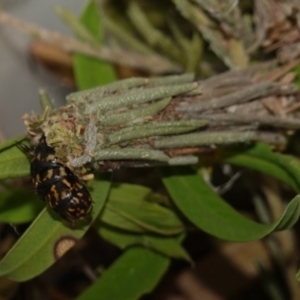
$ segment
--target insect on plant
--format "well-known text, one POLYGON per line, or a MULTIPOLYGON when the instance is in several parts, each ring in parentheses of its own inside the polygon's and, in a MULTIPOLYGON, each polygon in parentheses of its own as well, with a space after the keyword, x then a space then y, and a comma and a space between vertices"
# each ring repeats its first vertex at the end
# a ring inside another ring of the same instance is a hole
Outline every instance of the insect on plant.
POLYGON ((40 139, 38 144, 33 152, 24 144, 20 144, 20 147, 27 153, 31 160, 30 167, 30 173, 37 193, 47 204, 54 211, 64 219, 71 222, 78 219, 82 219, 90 213, 92 209, 92 199, 87 188, 77 175, 76 175, 66 166, 58 161, 53 148, 47 145, 46 138, 44 134, 40 139))

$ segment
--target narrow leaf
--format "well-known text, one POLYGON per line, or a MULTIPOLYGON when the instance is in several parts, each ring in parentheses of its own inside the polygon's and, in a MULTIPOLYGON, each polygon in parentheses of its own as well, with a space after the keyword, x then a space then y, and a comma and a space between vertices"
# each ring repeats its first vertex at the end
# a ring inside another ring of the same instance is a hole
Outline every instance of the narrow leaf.
POLYGON ((300 165, 299 160, 291 156, 273 152, 270 146, 262 143, 257 143, 256 145, 250 148, 247 148, 242 151, 237 152, 229 151, 225 151, 220 155, 224 155, 226 162, 256 170, 261 172, 272 176, 284 182, 294 189, 296 192, 300 192, 300 165))
POLYGON ((6 148, 13 147, 11 146, 16 146, 18 143, 19 142, 25 139, 26 137, 27 136, 23 135, 18 137, 2 142, 1 144, 0 142, 0 151, 1 151, 6 148))
POLYGON ((145 248, 134 247, 127 250, 99 279, 94 282, 94 284, 78 297, 77 300, 110 300, 114 299, 131 300, 140 299, 141 296, 152 291, 168 268, 171 261, 166 257, 145 248))
POLYGON ((169 257, 178 258, 184 259, 191 262, 189 255, 181 245, 182 235, 169 237, 153 235, 145 234, 137 234, 113 229, 112 227, 105 226, 101 225, 98 229, 99 234, 106 240, 122 249, 125 249, 131 246, 139 245, 156 251, 169 257))
POLYGON ((147 231, 146 229, 139 225, 134 222, 131 221, 119 214, 113 210, 109 209, 110 208, 106 206, 101 215, 101 221, 105 224, 120 229, 135 233, 143 233, 147 231))
POLYGON ((110 217, 113 213, 119 217, 112 219, 108 219, 105 210, 103 213, 107 224, 114 226, 120 225, 120 217, 128 222, 135 224, 136 231, 138 231, 142 228, 146 231, 148 231, 159 234, 168 235, 172 235, 180 233, 183 231, 183 225, 180 219, 172 210, 150 201, 151 199, 151 191, 147 188, 136 185, 120 184, 112 188, 109 196, 109 200, 106 205, 107 208, 110 212, 110 217))
MULTIPOLYGON (((30 166, 28 157, 15 145, 11 147, 6 147, 1 151, 0 152, 0 179, 23 177, 27 175, 29 175, 30 166)), ((7 145, 8 142, 4 143, 7 145)), ((0 147, 1 149, 1 144, 0 147)))
POLYGON ((7 191, 0 193, 0 221, 6 223, 11 223, 15 224, 28 222, 34 219, 42 209, 44 207, 44 203, 39 199, 37 195, 33 193, 28 191, 28 189, 21 188, 7 191))
POLYGON ((258 223, 247 218, 235 210, 212 190, 199 175, 187 168, 170 168, 164 170, 163 182, 175 203, 185 216, 198 227, 210 234, 229 241, 244 242, 261 238, 275 230, 281 230, 291 227, 295 223, 299 216, 300 210, 300 196, 296 196, 289 204, 279 220, 271 224, 264 224, 258 223))

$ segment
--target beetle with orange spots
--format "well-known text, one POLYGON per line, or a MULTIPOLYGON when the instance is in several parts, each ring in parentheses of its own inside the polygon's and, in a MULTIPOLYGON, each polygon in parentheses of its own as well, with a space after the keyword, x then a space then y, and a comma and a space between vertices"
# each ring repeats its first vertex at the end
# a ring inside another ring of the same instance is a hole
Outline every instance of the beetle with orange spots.
MULTIPOLYGON (((72 222, 78 219, 82 219, 90 213, 92 209, 92 199, 88 190, 84 183, 80 180, 78 176, 73 173, 70 168, 59 162, 52 147, 48 146, 45 136, 43 135, 35 149, 31 159, 30 171, 33 183, 37 193, 46 203, 52 209, 64 219, 72 222)), ((28 150, 27 147, 21 144, 22 150, 28 150)))

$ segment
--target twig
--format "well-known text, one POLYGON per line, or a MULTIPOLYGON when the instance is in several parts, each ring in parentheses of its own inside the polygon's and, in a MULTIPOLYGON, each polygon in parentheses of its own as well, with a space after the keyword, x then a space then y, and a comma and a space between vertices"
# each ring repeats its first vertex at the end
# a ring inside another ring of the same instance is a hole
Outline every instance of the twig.
POLYGON ((67 37, 56 32, 50 31, 33 24, 26 22, 20 20, 0 10, 0 22, 6 25, 9 25, 26 34, 32 36, 49 44, 58 46, 68 52, 74 53, 78 53, 98 58, 122 65, 126 65, 138 69, 142 69, 156 74, 168 72, 176 72, 180 71, 180 68, 157 55, 148 55, 146 56, 142 54, 129 52, 124 50, 119 50, 108 48, 104 46, 100 47, 95 47, 93 46, 73 38, 67 37))
POLYGON ((179 148, 199 146, 208 145, 221 144, 244 143, 251 141, 254 141, 257 137, 256 132, 252 131, 244 132, 225 131, 223 132, 208 132, 194 133, 175 136, 157 139, 154 143, 154 147, 159 149, 164 148, 172 149, 173 148, 179 148))
POLYGON ((300 129, 300 119, 290 118, 280 118, 273 116, 263 116, 263 117, 255 115, 243 114, 241 115, 228 113, 226 114, 217 114, 211 115, 207 114, 203 114, 197 117, 203 119, 207 119, 223 125, 226 123, 229 124, 256 124, 256 126, 264 125, 267 126, 271 126, 275 128, 284 128, 297 130, 300 129))
POLYGON ((268 81, 264 82, 250 85, 230 94, 214 98, 208 97, 208 100, 204 101, 199 101, 199 103, 188 105, 190 106, 178 107, 177 110, 180 111, 200 112, 202 111, 214 109, 218 109, 231 106, 231 105, 244 103, 257 98, 258 97, 264 97, 272 95, 276 95, 293 94, 297 92, 297 86, 290 84, 280 86, 280 85, 268 81))
MULTIPOLYGON (((222 80, 209 80, 213 83, 210 87, 209 81, 195 81, 192 75, 169 76, 164 78, 136 78, 123 80, 93 89, 71 94, 68 98, 69 104, 57 110, 50 111, 43 116, 27 115, 24 118, 29 133, 34 136, 45 134, 49 145, 53 146, 59 159, 70 166, 77 167, 81 174, 86 164, 103 170, 128 166, 134 167, 191 163, 197 161, 197 155, 205 150, 212 149, 217 146, 235 143, 248 143, 254 141, 263 141, 283 148, 286 142, 283 129, 290 130, 300 129, 300 123, 296 115, 289 118, 271 115, 262 103, 270 94, 279 106, 285 94, 289 96, 288 101, 283 101, 284 108, 293 106, 297 101, 297 90, 294 85, 271 81, 256 82, 258 74, 265 69, 257 67, 256 69, 226 72, 225 88, 222 80), (246 74, 246 79, 240 81, 242 87, 234 85, 229 86, 230 79, 237 79, 242 74, 246 74), (212 98, 216 101, 200 101, 212 98), (204 113, 203 108, 210 110, 204 113), (275 132, 280 128, 282 132, 275 132)), ((269 64, 264 64, 265 68, 269 68, 269 64)))

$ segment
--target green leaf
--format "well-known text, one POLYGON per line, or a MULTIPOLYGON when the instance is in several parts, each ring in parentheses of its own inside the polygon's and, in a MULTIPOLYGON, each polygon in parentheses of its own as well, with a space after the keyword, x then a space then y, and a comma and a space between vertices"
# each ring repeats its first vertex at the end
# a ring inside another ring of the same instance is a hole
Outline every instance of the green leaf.
POLYGON ((116 261, 113 264, 101 277, 94 282, 94 284, 78 297, 77 300, 110 300, 114 299, 131 300, 140 299, 141 296, 152 291, 168 268, 171 261, 166 257, 144 248, 135 247, 129 249, 116 261))
POLYGON ((276 230, 282 230, 293 226, 299 217, 300 209, 300 196, 296 196, 289 204, 279 220, 271 224, 264 224, 258 223, 247 218, 242 215, 235 210, 212 190, 205 182, 202 177, 188 168, 166 168, 162 171, 164 172, 163 182, 175 203, 181 211, 191 222, 204 231, 210 234, 225 240, 240 242, 245 242, 261 238, 276 230))
POLYGON ((138 185, 120 184, 111 189, 108 201, 102 215, 101 220, 107 224, 118 228, 135 232, 151 232, 164 235, 173 235, 181 233, 184 228, 182 223, 178 216, 170 209, 169 209, 151 201, 151 193, 150 189, 138 185))
POLYGON ((298 194, 300 191, 300 164, 299 160, 291 156, 273 152, 272 151, 270 146, 262 143, 258 143, 254 146, 246 149, 242 151, 237 152, 229 151, 224 151, 222 155, 225 157, 225 161, 229 163, 245 167, 256 170, 274 177, 284 182, 294 189, 298 194))
POLYGON ((15 146, 21 141, 25 139, 26 137, 27 136, 24 135, 14 138, 11 139, 3 142, 1 143, 0 144, 0 151, 2 151, 4 149, 9 148, 13 146, 15 146))
POLYGON ((10 142, 15 140, 9 140, 11 141, 5 142, 3 147, 0 146, 0 160, 0 179, 23 177, 30 174, 30 163, 28 158, 23 151, 19 149, 16 145, 10 147, 8 146, 10 142))
POLYGON ((101 221, 105 224, 121 229, 129 231, 129 232, 142 233, 146 232, 147 230, 141 226, 124 217, 113 210, 111 210, 106 206, 102 213, 101 217, 101 221))
POLYGON ((44 206, 44 204, 37 195, 33 193, 28 191, 28 189, 21 188, 19 189, 15 189, 7 191, 0 193, 0 221, 6 223, 11 223, 15 224, 28 222, 34 219, 38 214, 44 206))
MULTIPOLYGON (((61 255, 56 253, 57 247, 59 241, 68 241, 72 242, 80 239, 90 226, 92 223, 80 222, 86 224, 76 224, 74 229, 70 228, 70 224, 64 224, 61 219, 54 219, 45 208, 2 260, 0 263, 0 276, 5 276, 16 281, 23 281, 31 279, 42 272, 54 263, 61 255)), ((94 206, 92 214, 93 219, 95 219, 103 207, 111 183, 102 175, 102 180, 99 179, 94 181, 91 191, 91 195, 94 201, 94 206)))
POLYGON ((299 269, 296 275, 296 278, 299 282, 300 280, 300 271, 299 269))
POLYGON ((297 75, 296 79, 294 81, 298 88, 299 91, 300 87, 300 64, 297 64, 294 68, 293 70, 297 75))
POLYGON ((181 243, 183 235, 169 237, 161 236, 146 234, 140 234, 130 233, 125 231, 117 230, 111 227, 103 225, 99 225, 98 231, 101 236, 108 241, 122 249, 128 248, 129 246, 140 245, 145 247, 156 251, 169 257, 177 258, 181 258, 186 260, 191 262, 191 260, 187 252, 182 248, 181 243))
MULTIPOLYGON (((74 70, 77 86, 80 89, 86 89, 97 86, 106 84, 112 82, 116 80, 116 75, 115 70, 111 63, 110 63, 94 58, 83 55, 77 54, 73 56, 73 64, 74 70)), ((103 41, 103 30, 101 27, 101 21, 99 13, 95 1, 91 0, 86 6, 80 18, 81 23, 102 43, 103 41)))

